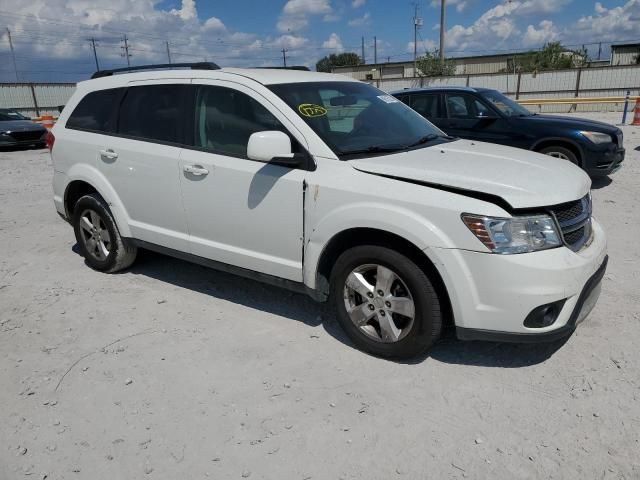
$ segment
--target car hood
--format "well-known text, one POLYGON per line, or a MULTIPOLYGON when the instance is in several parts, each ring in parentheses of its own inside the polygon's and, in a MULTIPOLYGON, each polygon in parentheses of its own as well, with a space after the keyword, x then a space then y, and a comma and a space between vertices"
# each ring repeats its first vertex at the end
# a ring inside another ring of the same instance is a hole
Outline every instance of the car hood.
POLYGON ((7 121, 0 121, 0 131, 4 132, 9 131, 26 131, 45 130, 43 126, 35 123, 29 120, 11 120, 7 121))
POLYGON ((481 194, 499 197, 513 208, 529 208, 555 205, 579 199, 588 193, 592 181, 585 172, 569 162, 530 151, 492 144, 462 140, 458 140, 446 144, 370 158, 349 160, 353 168, 363 172, 421 183, 438 188, 449 189, 464 194, 481 194))
POLYGON ((551 128, 568 128, 578 130, 594 131, 612 134, 617 134, 620 130, 620 129, 610 124, 593 120, 560 116, 536 114, 534 115, 523 117, 517 117, 520 122, 524 124, 542 124, 551 128))

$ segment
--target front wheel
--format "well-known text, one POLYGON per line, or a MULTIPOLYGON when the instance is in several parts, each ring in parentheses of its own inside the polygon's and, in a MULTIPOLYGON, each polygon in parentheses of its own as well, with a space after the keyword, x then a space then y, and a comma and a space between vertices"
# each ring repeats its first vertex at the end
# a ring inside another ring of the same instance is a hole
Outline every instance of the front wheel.
POLYGON ((540 150, 540 153, 573 163, 574 164, 579 166, 579 161, 576 155, 570 150, 564 147, 558 146, 551 146, 540 150))
POLYGON ((396 358, 409 358, 424 352, 438 340, 442 327, 442 318, 439 298, 428 276, 410 259, 392 249, 374 245, 354 247, 346 251, 338 258, 332 272, 331 295, 339 323, 358 348, 378 356, 396 358))

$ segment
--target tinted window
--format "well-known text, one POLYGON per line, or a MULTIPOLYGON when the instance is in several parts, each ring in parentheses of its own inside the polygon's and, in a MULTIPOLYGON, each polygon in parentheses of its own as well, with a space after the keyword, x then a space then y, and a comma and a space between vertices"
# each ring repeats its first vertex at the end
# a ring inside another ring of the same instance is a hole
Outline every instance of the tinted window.
POLYGON ((186 97, 188 86, 173 84, 130 87, 127 91, 121 105, 118 117, 118 133, 124 135, 142 139, 154 140, 171 143, 181 143, 185 119, 182 106, 187 104, 186 97))
POLYGON ((7 109, 0 109, 0 121, 6 121, 25 120, 26 118, 17 112, 7 109))
POLYGON ((481 102, 469 95, 463 94, 449 94, 446 96, 447 108, 450 118, 475 118, 479 116, 491 116, 492 112, 481 102))
POLYGON ((438 96, 435 94, 416 94, 411 96, 411 107, 419 113, 425 117, 430 118, 436 118, 440 117, 438 103, 438 96))
POLYGON ((113 128, 112 122, 114 109, 121 93, 123 89, 119 88, 91 92, 83 98, 74 110, 67 121, 66 128, 83 130, 111 132, 113 128))
POLYGON ((246 157, 248 140, 251 135, 256 132, 270 130, 278 130, 286 133, 284 126, 262 105, 247 95, 238 91, 224 87, 204 86, 199 89, 196 100, 195 146, 201 148, 228 155, 246 157))

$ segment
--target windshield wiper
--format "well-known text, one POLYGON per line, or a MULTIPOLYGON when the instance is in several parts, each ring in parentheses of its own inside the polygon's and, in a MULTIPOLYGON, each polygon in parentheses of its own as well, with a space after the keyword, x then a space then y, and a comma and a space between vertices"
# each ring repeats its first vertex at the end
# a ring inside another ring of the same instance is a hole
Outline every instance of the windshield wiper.
POLYGON ((337 152, 340 155, 350 155, 372 153, 386 153, 393 152, 405 149, 407 147, 403 145, 377 145, 361 149, 346 150, 337 152))
POLYGON ((440 135, 436 134, 429 134, 422 137, 415 142, 406 146, 406 148, 410 148, 418 146, 432 141, 438 139, 436 138, 440 138, 440 135))

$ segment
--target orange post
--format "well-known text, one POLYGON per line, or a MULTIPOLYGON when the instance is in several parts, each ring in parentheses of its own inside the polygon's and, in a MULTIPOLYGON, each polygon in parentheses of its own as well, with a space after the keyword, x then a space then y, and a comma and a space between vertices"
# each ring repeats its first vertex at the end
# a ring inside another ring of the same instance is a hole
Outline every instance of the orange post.
POLYGON ((634 116, 633 121, 631 125, 640 126, 640 97, 639 97, 637 98, 636 99, 636 103, 634 109, 634 116))
POLYGON ((54 123, 53 116, 51 115, 42 115, 41 118, 41 122, 44 127, 48 129, 52 128, 54 123))

